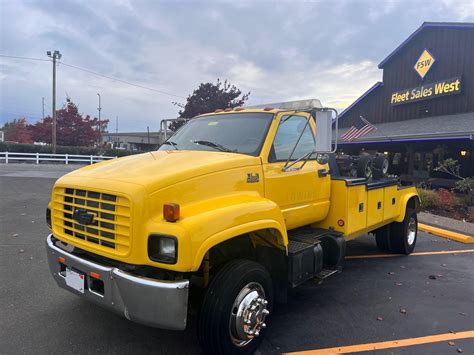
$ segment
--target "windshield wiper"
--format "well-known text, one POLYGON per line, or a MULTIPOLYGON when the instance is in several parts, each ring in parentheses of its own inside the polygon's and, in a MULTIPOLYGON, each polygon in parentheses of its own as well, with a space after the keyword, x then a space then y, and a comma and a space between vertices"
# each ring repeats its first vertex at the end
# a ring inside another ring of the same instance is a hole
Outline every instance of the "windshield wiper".
POLYGON ((166 141, 161 144, 163 145, 169 145, 174 146, 172 147, 176 150, 178 150, 177 145, 178 144, 172 141, 166 141))
POLYGON ((208 146, 224 152, 235 152, 238 150, 233 150, 220 144, 209 141, 203 140, 194 140, 193 143, 197 143, 196 144, 208 146))

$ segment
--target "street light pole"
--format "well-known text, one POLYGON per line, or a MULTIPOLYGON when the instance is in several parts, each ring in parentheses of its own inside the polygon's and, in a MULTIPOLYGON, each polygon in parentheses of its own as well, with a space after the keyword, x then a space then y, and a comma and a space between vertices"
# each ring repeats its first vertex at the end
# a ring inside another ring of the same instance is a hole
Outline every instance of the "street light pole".
POLYGON ((97 93, 99 101, 98 112, 99 128, 99 147, 101 143, 101 95, 98 93, 97 93))
POLYGON ((57 49, 52 54, 51 51, 47 51, 47 56, 53 59, 53 71, 52 94, 52 116, 53 120, 52 129, 52 153, 55 154, 56 152, 56 145, 57 139, 56 134, 57 128, 56 105, 56 61, 61 59, 62 55, 57 49))

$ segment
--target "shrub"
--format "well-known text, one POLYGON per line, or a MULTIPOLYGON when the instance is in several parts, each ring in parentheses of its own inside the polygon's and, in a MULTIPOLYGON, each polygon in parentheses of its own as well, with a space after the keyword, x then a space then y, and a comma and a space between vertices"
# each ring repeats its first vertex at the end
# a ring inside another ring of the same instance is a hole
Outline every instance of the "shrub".
POLYGON ((440 189, 437 193, 438 201, 439 205, 438 206, 439 209, 442 209, 446 211, 453 211, 456 206, 459 205, 458 199, 456 197, 453 193, 445 189, 440 189))
POLYGON ((421 209, 424 210, 431 210, 437 208, 439 204, 439 199, 438 194, 434 191, 426 189, 420 188, 417 189, 419 196, 421 200, 421 209))

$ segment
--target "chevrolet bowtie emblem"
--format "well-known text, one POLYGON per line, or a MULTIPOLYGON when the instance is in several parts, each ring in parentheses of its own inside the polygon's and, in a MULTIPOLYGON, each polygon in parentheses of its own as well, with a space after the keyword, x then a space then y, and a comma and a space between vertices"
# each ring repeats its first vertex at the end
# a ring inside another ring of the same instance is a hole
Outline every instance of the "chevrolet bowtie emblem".
POLYGON ((94 220, 96 216, 95 214, 84 209, 76 209, 73 214, 73 219, 79 223, 80 224, 85 225, 89 225, 94 223, 94 220))

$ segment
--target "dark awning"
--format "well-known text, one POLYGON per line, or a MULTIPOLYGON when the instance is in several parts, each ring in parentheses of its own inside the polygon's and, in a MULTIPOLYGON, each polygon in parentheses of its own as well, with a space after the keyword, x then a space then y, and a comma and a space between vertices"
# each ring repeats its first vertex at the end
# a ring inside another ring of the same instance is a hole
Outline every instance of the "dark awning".
POLYGON ((345 144, 369 142, 388 142, 424 140, 466 139, 474 140, 474 112, 466 113, 440 116, 421 118, 409 120, 375 124, 374 125, 377 129, 362 137, 350 142, 345 142, 340 140, 341 135, 345 133, 349 128, 343 128, 338 131, 339 135, 338 144, 345 144))

